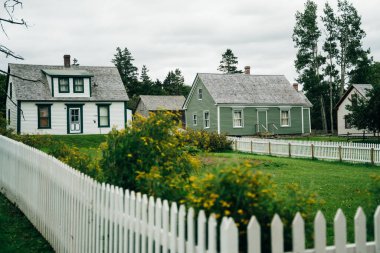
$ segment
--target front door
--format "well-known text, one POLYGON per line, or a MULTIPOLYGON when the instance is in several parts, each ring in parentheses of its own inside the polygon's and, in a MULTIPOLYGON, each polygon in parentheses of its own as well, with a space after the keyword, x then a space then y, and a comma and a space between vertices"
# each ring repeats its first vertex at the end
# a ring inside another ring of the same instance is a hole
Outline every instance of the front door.
POLYGON ((257 123, 258 125, 258 132, 266 132, 268 131, 267 122, 267 111, 265 110, 260 110, 257 115, 258 117, 257 123))
POLYGON ((69 108, 69 133, 81 133, 82 128, 81 123, 81 108, 79 107, 71 107, 73 108, 69 108))

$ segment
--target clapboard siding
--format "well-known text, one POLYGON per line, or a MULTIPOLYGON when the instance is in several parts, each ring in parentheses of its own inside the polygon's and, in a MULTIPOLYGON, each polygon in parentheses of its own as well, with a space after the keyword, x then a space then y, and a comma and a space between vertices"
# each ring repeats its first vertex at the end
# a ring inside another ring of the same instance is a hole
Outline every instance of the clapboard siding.
POLYGON ((7 91, 6 107, 6 111, 5 114, 7 122, 9 121, 8 116, 8 108, 10 111, 10 124, 7 126, 12 129, 17 130, 17 101, 16 94, 13 88, 12 95, 12 100, 8 97, 10 97, 10 90, 9 86, 12 81, 13 78, 10 75, 9 79, 7 91))
POLYGON ((186 112, 186 119, 187 127, 194 129, 201 130, 203 129, 207 131, 217 131, 217 109, 214 101, 204 85, 200 79, 197 79, 196 84, 195 82, 194 92, 191 97, 186 112), (210 115, 210 128, 204 129, 204 122, 203 117, 204 111, 209 111, 210 115), (193 125, 193 117, 192 119, 194 113, 198 114, 197 115, 198 121, 196 126, 193 125), (198 100, 198 89, 202 88, 202 100, 198 100))
MULTIPOLYGON (((67 134, 67 107, 65 102, 56 102, 51 105, 51 129, 38 129, 38 125, 37 106, 35 102, 21 102, 21 109, 23 112, 23 116, 20 121, 21 125, 20 133, 25 134, 67 134)), ((98 128, 98 115, 96 102, 88 102, 83 104, 83 134, 104 134, 109 132, 114 126, 118 129, 124 128, 125 121, 124 106, 124 102, 112 102, 110 105, 110 128, 98 128)), ((127 118, 131 120, 131 111, 128 109, 127 118)))

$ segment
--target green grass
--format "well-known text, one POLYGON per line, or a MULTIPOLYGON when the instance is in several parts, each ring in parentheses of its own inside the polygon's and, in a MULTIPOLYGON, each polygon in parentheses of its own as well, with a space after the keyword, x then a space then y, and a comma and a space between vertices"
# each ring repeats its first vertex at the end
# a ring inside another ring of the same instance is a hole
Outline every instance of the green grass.
POLYGON ((50 252, 54 252, 50 245, 48 243, 26 218, 18 208, 11 203, 0 193, 0 252, 5 253, 20 253, 25 252, 32 253, 34 252, 39 253, 50 252))
POLYGON ((106 135, 52 135, 50 136, 53 141, 61 141, 65 143, 70 146, 75 146, 81 149, 81 148, 86 149, 94 148, 98 148, 100 144, 106 140, 106 135))
MULTIPOLYGON (((375 174, 380 176, 380 167, 363 164, 354 164, 301 159, 296 159, 276 157, 237 153, 216 153, 212 154, 202 155, 204 170, 216 173, 220 168, 237 165, 246 161, 250 162, 261 163, 256 169, 272 174, 274 182, 278 185, 279 193, 288 183, 297 183, 306 191, 317 193, 320 198, 324 200, 324 204, 318 207, 324 214, 328 223, 329 243, 333 241, 332 223, 337 209, 341 208, 346 215, 349 229, 349 240, 353 242, 353 219, 357 206, 362 206, 364 210, 367 214, 373 214, 374 208, 370 206, 370 196, 368 190, 371 180, 370 176, 375 174)), ((373 238, 373 232, 369 228, 369 237, 373 238)), ((367 221, 373 218, 368 216, 367 221)))

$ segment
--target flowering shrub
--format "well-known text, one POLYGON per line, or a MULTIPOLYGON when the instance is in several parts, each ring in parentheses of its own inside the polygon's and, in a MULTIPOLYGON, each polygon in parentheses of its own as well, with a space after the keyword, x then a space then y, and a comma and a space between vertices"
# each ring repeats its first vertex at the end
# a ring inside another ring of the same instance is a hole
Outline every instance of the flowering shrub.
POLYGON ((55 142, 50 145, 48 153, 63 162, 85 174, 86 174, 99 181, 103 181, 103 173, 99 165, 99 160, 95 157, 91 157, 88 153, 84 152, 80 152, 80 151, 77 147, 69 146, 59 141, 60 142, 55 142))
POLYGON ((316 205, 321 203, 314 195, 303 192, 297 185, 289 185, 283 196, 278 196, 276 192, 277 185, 272 181, 271 175, 253 169, 251 164, 247 163, 233 168, 226 168, 222 169, 217 173, 207 173, 203 175, 190 177, 190 183, 187 187, 188 193, 186 197, 182 202, 194 207, 198 210, 203 209, 209 214, 214 213, 217 219, 223 216, 228 216, 233 217, 240 231, 240 241, 246 242, 246 229, 252 215, 256 216, 262 227, 262 247, 265 252, 269 250, 270 240, 269 234, 270 224, 275 213, 279 214, 283 221, 286 233, 286 248, 289 249, 291 241, 290 236, 290 229, 291 223, 297 211, 299 211, 305 220, 307 225, 307 229, 311 229, 312 216, 315 212, 316 205))
POLYGON ((201 131, 197 130, 187 129, 184 135, 184 140, 188 146, 197 148, 193 150, 199 150, 211 152, 218 152, 232 150, 232 141, 228 140, 225 134, 219 134, 215 132, 209 132, 202 130, 201 131))
POLYGON ((101 162, 101 166, 109 183, 115 184, 129 189, 138 191, 173 201, 177 201, 185 195, 183 185, 185 185, 191 173, 199 167, 199 163, 198 159, 194 157, 185 149, 182 132, 179 128, 176 114, 169 112, 158 112, 147 118, 137 115, 134 120, 133 125, 121 131, 113 130, 109 133, 107 141, 102 147, 103 155, 101 162))

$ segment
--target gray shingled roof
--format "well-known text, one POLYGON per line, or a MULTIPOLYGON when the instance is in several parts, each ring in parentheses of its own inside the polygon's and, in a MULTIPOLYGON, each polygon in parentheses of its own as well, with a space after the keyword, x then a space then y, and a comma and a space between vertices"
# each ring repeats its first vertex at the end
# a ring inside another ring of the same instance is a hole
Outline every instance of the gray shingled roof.
POLYGON ((141 95, 140 98, 141 100, 149 111, 162 110, 182 110, 182 107, 185 101, 185 97, 183 96, 157 96, 145 95, 141 95))
POLYGON ((368 91, 368 90, 372 90, 372 88, 373 88, 371 84, 353 84, 352 86, 356 89, 357 89, 360 94, 361 92, 361 95, 366 96, 366 95, 368 91))
POLYGON ((265 105, 301 105, 311 107, 312 105, 310 102, 302 92, 297 92, 289 82, 283 75, 258 75, 236 74, 212 74, 200 73, 198 76, 209 92, 217 104, 242 104, 265 105))
POLYGON ((16 75, 26 79, 39 80, 38 82, 27 81, 17 78, 13 78, 13 85, 17 100, 48 101, 125 101, 129 99, 117 69, 118 68, 112 67, 79 66, 74 66, 70 68, 66 68, 63 66, 41 65, 17 64, 9 64, 10 72, 12 75, 16 75), (62 98, 52 97, 45 73, 41 70, 47 71, 52 70, 60 72, 64 70, 69 73, 73 73, 80 70, 84 73, 88 73, 92 75, 91 82, 91 86, 92 96, 89 98, 72 98, 66 97, 62 98))

